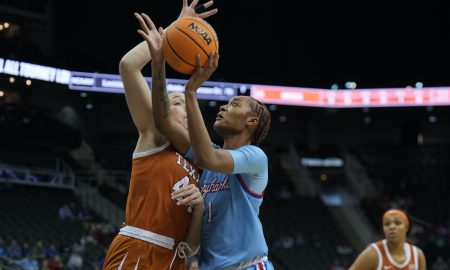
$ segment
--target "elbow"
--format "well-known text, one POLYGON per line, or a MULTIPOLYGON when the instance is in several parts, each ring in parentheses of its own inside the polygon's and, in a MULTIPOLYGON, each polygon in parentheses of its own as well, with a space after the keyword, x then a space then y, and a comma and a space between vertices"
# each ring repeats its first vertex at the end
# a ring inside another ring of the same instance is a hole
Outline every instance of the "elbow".
POLYGON ((119 65, 119 73, 122 74, 127 71, 132 69, 133 66, 130 60, 125 56, 120 60, 119 65))
POLYGON ((137 70, 141 70, 145 64, 146 63, 140 63, 135 57, 131 57, 131 56, 126 55, 124 56, 123 56, 119 63, 119 72, 122 76, 123 73, 136 71, 137 70))

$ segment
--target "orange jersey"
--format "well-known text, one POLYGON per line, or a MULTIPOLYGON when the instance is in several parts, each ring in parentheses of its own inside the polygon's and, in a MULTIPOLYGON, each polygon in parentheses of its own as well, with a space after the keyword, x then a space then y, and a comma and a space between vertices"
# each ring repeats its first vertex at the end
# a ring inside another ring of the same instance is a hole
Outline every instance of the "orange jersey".
POLYGON ((139 153, 134 153, 133 158, 129 192, 126 207, 125 224, 133 226, 169 237, 173 238, 178 242, 183 240, 189 227, 191 215, 188 211, 188 206, 178 206, 175 201, 171 198, 171 193, 178 188, 192 183, 196 184, 199 178, 199 171, 171 146, 168 145, 145 152, 139 153))
POLYGON ((404 248, 406 259, 403 263, 400 264, 393 259, 389 251, 387 244, 387 240, 382 240, 371 244, 371 246, 376 252, 378 256, 378 265, 377 270, 419 270, 418 259, 418 251, 417 247, 408 243, 404 243, 404 248))
MULTIPOLYGON (((148 151, 133 154, 132 169, 125 215, 125 225, 140 229, 166 237, 174 239, 175 245, 172 250, 138 239, 122 235, 116 236, 109 249, 105 262, 104 269, 134 269, 139 265, 139 269, 168 269, 175 252, 176 246, 179 242, 184 240, 190 225, 191 215, 189 207, 177 205, 175 200, 171 199, 171 194, 174 190, 192 183, 197 184, 199 177, 199 171, 171 146, 168 143, 160 147, 148 151)), ((183 269, 182 259, 176 258, 173 269, 183 269)))

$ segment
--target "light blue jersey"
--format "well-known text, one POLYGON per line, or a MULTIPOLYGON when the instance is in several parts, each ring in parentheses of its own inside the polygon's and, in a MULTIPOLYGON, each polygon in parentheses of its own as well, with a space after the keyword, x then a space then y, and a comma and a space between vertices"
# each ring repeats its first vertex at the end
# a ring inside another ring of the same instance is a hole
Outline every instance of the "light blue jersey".
MULTIPOLYGON (((203 218, 200 255, 199 257, 200 269, 205 270, 213 270, 233 268, 247 261, 268 255, 268 248, 264 237, 261 223, 258 216, 263 197, 263 193, 268 181, 268 164, 267 157, 261 149, 252 145, 247 145, 235 150, 228 150, 233 158, 234 166, 233 174, 219 173, 208 170, 204 170, 199 181, 200 189, 204 198, 205 206, 205 212, 203 218)), ((185 157, 192 158, 192 151, 189 151, 185 157)))

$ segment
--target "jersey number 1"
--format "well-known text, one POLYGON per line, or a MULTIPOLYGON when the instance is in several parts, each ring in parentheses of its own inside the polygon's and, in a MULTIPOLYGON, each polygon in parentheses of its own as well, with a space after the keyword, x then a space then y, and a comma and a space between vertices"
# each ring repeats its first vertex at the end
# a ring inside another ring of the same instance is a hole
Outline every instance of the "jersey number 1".
POLYGON ((212 203, 211 200, 208 204, 208 223, 212 223, 212 203))

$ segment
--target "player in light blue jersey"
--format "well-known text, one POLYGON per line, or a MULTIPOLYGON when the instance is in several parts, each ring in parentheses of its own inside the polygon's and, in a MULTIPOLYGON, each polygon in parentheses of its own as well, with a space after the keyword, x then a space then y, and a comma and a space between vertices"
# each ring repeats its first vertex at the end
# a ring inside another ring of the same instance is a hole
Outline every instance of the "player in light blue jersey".
MULTIPOLYGON (((226 105, 221 106, 213 128, 224 138, 223 148, 214 147, 207 131, 196 97, 196 91, 212 74, 218 66, 219 53, 215 52, 210 55, 207 66, 203 68, 199 66, 199 57, 197 57, 197 69, 186 84, 185 99, 178 102, 186 102, 188 126, 188 132, 177 123, 171 119, 165 79, 165 65, 152 67, 152 76, 153 91, 158 91, 160 104, 153 111, 155 124, 159 131, 166 136, 179 152, 186 153, 186 157, 194 158, 194 163, 204 170, 199 182, 205 203, 205 213, 203 217, 199 262, 201 270, 221 270, 225 269, 242 270, 251 270, 274 269, 268 258, 268 250, 261 223, 258 217, 260 207, 268 180, 268 160, 262 149, 257 146, 266 136, 270 127, 270 114, 265 105, 253 98, 246 96, 233 97, 226 105)), ((181 203, 191 198, 184 196, 186 189, 181 187, 171 195, 181 203)), ((154 46, 160 47, 165 33, 160 29, 160 38, 152 41, 147 39, 154 46)), ((154 32, 154 23, 148 23, 146 33, 154 32)), ((162 50, 157 50, 163 59, 162 50)))
MULTIPOLYGON (((203 217, 201 241, 200 262, 200 269, 273 269, 267 258, 268 250, 263 233, 262 226, 258 217, 260 206, 262 202, 264 190, 267 184, 267 157, 259 147, 251 145, 245 145, 233 150, 226 150, 231 156, 234 168, 232 173, 222 173, 209 170, 204 170, 200 179, 200 188, 205 204, 205 213, 203 217)), ((193 154, 191 149, 186 156, 190 159, 193 154)))
POLYGON ((200 253, 199 261, 201 270, 236 269, 274 269, 268 258, 268 250, 261 223, 258 216, 264 193, 268 180, 268 159, 262 149, 257 146, 267 135, 270 125, 270 114, 265 105, 250 97, 244 96, 233 97, 226 105, 221 106, 214 125, 214 130, 224 138, 224 144, 222 149, 213 147, 204 122, 196 97, 196 91, 218 66, 218 53, 212 53, 207 68, 198 68, 186 85, 185 95, 188 123, 189 138, 192 145, 186 156, 192 158, 198 166, 204 169, 199 182, 205 205, 205 213, 203 217, 200 253))

